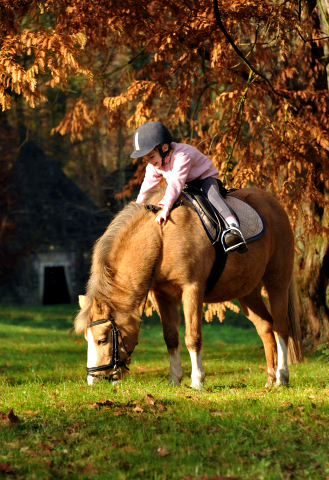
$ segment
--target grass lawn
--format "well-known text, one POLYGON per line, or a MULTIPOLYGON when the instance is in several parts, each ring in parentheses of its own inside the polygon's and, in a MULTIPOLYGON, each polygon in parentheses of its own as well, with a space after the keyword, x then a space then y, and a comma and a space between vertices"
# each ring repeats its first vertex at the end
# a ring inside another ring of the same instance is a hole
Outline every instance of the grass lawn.
POLYGON ((329 479, 329 365, 319 360, 317 354, 307 357, 304 363, 290 368, 291 382, 289 387, 265 388, 266 372, 264 353, 260 340, 253 327, 246 329, 243 320, 227 319, 222 325, 216 320, 203 326, 204 343, 203 358, 207 377, 204 390, 200 392, 189 389, 191 368, 188 353, 184 346, 182 327, 181 333, 184 376, 181 388, 167 386, 169 363, 160 325, 153 320, 146 320, 141 331, 139 344, 134 353, 129 376, 118 387, 104 381, 90 388, 86 382, 86 341, 70 332, 77 305, 40 307, 0 307, 0 478, 31 479, 189 479, 222 476, 259 480, 284 479, 329 479))

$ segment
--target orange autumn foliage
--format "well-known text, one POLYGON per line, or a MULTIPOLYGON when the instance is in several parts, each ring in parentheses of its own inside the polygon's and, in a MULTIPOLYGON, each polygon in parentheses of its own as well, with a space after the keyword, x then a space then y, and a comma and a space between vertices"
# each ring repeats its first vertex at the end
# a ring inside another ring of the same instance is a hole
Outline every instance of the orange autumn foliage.
MULTIPOLYGON (((131 0, 126 2, 106 1, 23 1, 17 3, 1 0, 0 100, 3 110, 10 108, 12 91, 24 96, 31 106, 45 99, 45 87, 60 84, 65 90, 69 76, 84 76, 81 92, 55 130, 62 134, 69 133, 72 138, 82 138, 85 130, 105 117, 109 131, 122 123, 132 130, 147 120, 160 120, 173 130, 175 136, 196 146, 210 157, 224 179, 233 187, 243 187, 250 183, 270 190, 288 207, 292 220, 297 221, 301 201, 316 202, 322 209, 326 203, 322 186, 328 189, 328 153, 329 148, 328 97, 325 63, 321 57, 325 36, 317 21, 317 10, 310 11, 292 1, 275 4, 261 1, 234 1, 188 0, 179 2, 158 0, 150 2, 131 0)), ((307 226, 327 234, 327 229, 308 217, 307 226)), ((131 183, 141 182, 143 173, 142 166, 131 183)), ((132 188, 131 184, 122 194, 129 195, 132 188)))
MULTIPOLYGON (((324 0, 317 2, 265 2, 261 0, 128 0, 121 2, 114 0, 17 0, 0 0, 0 101, 3 110, 10 109, 13 95, 22 95, 31 107, 46 100, 47 88, 59 86, 65 90, 71 78, 79 79, 79 87, 68 101, 65 115, 53 132, 70 135, 72 140, 82 140, 89 129, 105 129, 108 133, 120 127, 128 138, 138 125, 150 120, 160 120, 171 129, 175 140, 191 143, 211 158, 222 179, 231 187, 257 186, 270 190, 286 208, 294 225, 297 239, 313 238, 316 234, 328 239, 329 141, 329 106, 328 79, 329 75, 328 14, 324 0)), ((300 254, 299 267, 318 264, 314 278, 321 272, 321 297, 326 298, 324 268, 320 265, 328 250, 328 240, 321 244, 320 260, 311 261, 313 252, 303 252, 301 242, 297 243, 300 254)), ((121 195, 129 198, 135 185, 142 182, 144 166, 140 165, 121 195)), ((316 326, 318 310, 318 305, 313 311, 314 322, 313 337, 329 329, 316 326)), ((305 278, 305 293, 307 297, 309 281, 305 278)), ((316 281, 314 292, 320 289, 316 281)))

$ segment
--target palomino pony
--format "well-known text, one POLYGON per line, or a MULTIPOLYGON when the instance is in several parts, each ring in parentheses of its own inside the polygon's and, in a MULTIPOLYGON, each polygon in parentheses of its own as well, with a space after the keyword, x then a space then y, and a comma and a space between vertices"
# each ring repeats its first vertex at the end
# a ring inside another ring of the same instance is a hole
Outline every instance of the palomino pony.
MULTIPOLYGON (((202 321, 203 303, 217 303, 237 298, 246 316, 253 322, 264 345, 268 376, 267 385, 287 383, 289 379, 288 362, 295 363, 302 360, 301 338, 298 311, 298 301, 293 274, 294 254, 294 238, 287 214, 274 197, 258 189, 248 188, 235 191, 233 195, 245 201, 255 208, 262 217, 266 226, 265 234, 260 238, 248 244, 249 251, 242 255, 237 252, 229 254, 223 272, 212 290, 205 295, 205 286, 215 258, 215 251, 202 226, 198 216, 190 202, 184 200, 184 205, 171 211, 167 224, 159 226, 155 220, 155 214, 146 210, 142 205, 131 202, 116 216, 103 235, 95 244, 91 272, 86 295, 80 297, 81 310, 75 321, 76 333, 84 332, 88 343, 88 356, 87 361, 88 383, 92 384, 95 377, 106 377, 117 379, 126 366, 137 343, 140 323, 139 309, 149 290, 154 305, 160 316, 170 361, 170 381, 179 386, 183 375, 179 351, 179 305, 183 304, 185 323, 185 343, 190 355, 192 365, 191 386, 201 390, 205 375, 202 366, 202 321), (262 285, 268 292, 269 308, 265 306, 261 293, 262 285)), ((147 203, 157 204, 164 194, 158 190, 149 196, 147 203)))

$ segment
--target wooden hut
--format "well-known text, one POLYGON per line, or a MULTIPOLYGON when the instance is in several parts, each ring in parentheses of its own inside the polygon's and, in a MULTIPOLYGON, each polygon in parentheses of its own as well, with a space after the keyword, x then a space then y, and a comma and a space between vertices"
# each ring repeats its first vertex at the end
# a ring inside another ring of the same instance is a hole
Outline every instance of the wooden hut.
POLYGON ((18 159, 12 169, 9 190, 9 195, 13 203, 8 216, 15 225, 8 248, 11 254, 17 252, 17 261, 15 267, 7 268, 0 277, 0 304, 48 304, 77 302, 78 295, 84 292, 89 273, 92 246, 96 239, 104 232, 112 217, 109 211, 101 211, 80 189, 75 183, 66 176, 58 165, 50 158, 31 140, 22 146, 18 159))

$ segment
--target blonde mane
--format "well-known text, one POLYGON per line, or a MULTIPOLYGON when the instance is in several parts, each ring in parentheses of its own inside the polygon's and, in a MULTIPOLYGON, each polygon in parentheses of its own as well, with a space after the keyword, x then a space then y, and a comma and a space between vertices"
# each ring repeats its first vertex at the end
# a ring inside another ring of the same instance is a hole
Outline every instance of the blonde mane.
MULTIPOLYGON (((76 333, 84 332, 90 324, 90 310, 93 302, 93 298, 97 298, 107 305, 111 311, 115 306, 111 298, 111 293, 114 287, 123 290, 122 286, 118 287, 115 278, 115 272, 109 261, 110 253, 113 259, 118 250, 123 247, 126 242, 128 237, 137 227, 141 225, 143 218, 148 219, 148 213, 142 205, 132 201, 120 212, 116 216, 112 221, 103 235, 95 243, 93 250, 92 262, 90 276, 87 286, 84 304, 76 318, 74 323, 76 333)), ((153 192, 147 199, 148 202, 153 198, 155 194, 160 194, 159 190, 153 192)))

